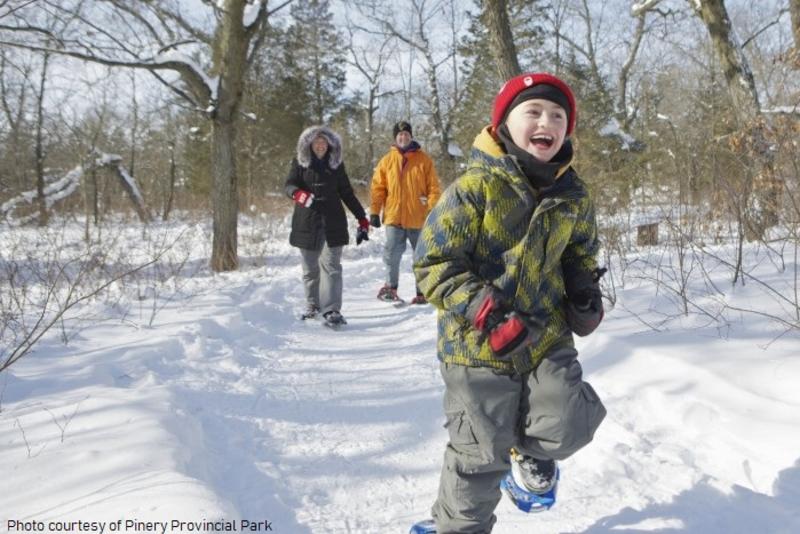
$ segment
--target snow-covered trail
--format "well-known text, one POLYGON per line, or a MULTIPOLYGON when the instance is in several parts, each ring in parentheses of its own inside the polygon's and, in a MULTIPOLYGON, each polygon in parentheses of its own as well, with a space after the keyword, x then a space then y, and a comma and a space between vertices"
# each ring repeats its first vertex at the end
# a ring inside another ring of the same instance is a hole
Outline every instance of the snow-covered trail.
MULTIPOLYGON (((268 517, 288 532, 388 532, 412 521, 415 509, 422 513, 429 505, 429 495, 418 496, 420 480, 429 485, 435 482, 438 456, 427 453, 444 445, 440 419, 441 389, 434 349, 434 310, 428 306, 397 308, 373 298, 380 284, 382 265, 375 259, 360 259, 371 275, 359 276, 355 261, 346 261, 344 313, 350 323, 339 331, 329 330, 319 320, 300 321, 295 317, 303 305, 297 263, 290 261, 286 269, 271 269, 266 278, 259 278, 245 291, 229 292, 230 305, 214 305, 228 314, 208 318, 182 335, 182 374, 171 379, 188 412, 196 405, 205 412, 194 414, 202 427, 215 490, 233 500, 242 517, 268 517)), ((408 268, 402 285, 413 288, 408 268)))
MULTIPOLYGON (((5 385, 0 425, 0 469, 20 491, 0 497, 0 517, 4 508, 23 518, 160 518, 270 520, 274 533, 405 533, 413 521, 426 517, 435 494, 446 436, 441 405, 442 386, 435 354, 435 313, 431 306, 393 307, 374 298, 383 276, 379 232, 370 243, 344 251, 345 290, 343 312, 350 323, 339 332, 295 317, 302 307, 300 268, 293 249, 276 246, 263 267, 220 276, 222 289, 203 292, 187 303, 176 302, 158 313, 153 328, 134 330, 122 324, 98 324, 65 347, 54 341, 17 366, 5 385), (74 412, 61 441, 56 423, 74 412)), ((494 533, 629 532, 799 532, 800 528, 800 425, 796 425, 800 399, 795 387, 800 365, 788 355, 792 342, 773 344, 770 359, 745 358, 746 350, 700 333, 651 332, 617 309, 609 314, 600 332, 579 343, 585 372, 610 412, 592 444, 563 464, 558 506, 544 514, 526 516, 503 499, 494 533)), ((408 252, 403 262, 400 294, 410 299, 413 289, 408 252)))

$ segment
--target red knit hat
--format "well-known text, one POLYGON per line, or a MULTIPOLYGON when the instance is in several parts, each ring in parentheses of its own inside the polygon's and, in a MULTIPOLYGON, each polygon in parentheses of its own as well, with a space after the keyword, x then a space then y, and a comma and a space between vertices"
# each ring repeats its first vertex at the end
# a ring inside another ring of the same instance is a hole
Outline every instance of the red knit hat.
MULTIPOLYGON (((493 109, 491 117, 492 126, 497 129, 506 117, 515 98, 524 90, 539 85, 551 86, 563 94, 568 105, 567 113, 568 117, 567 136, 571 135, 575 127, 577 116, 577 108, 574 94, 567 84, 553 75, 545 73, 527 73, 512 78, 503 85, 494 100, 493 109)), ((549 100, 553 100, 562 105, 561 103, 542 94, 541 97, 549 100)))

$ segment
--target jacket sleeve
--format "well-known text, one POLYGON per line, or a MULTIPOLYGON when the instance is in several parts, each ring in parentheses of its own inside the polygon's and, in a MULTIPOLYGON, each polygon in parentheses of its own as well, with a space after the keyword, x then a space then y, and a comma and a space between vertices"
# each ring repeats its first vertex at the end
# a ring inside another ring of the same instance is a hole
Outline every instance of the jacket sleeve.
POLYGON ((475 249, 482 222, 485 203, 483 190, 479 180, 467 181, 463 178, 448 188, 431 211, 423 228, 415 250, 414 270, 418 285, 428 301, 439 309, 465 315, 469 304, 485 284, 478 274, 471 258, 475 249))
POLYGON ((339 196, 357 220, 366 217, 366 214, 364 209, 354 192, 348 176, 343 162, 337 170, 338 181, 337 179, 337 191, 339 196))
POLYGON ((432 160, 429 160, 429 171, 427 174, 427 188, 428 206, 432 208, 438 201, 441 195, 440 184, 435 166, 432 160))
POLYGON ((285 182, 284 192, 289 198, 293 198, 294 192, 298 189, 305 188, 305 184, 303 182, 300 171, 300 167, 296 159, 293 159, 290 165, 290 170, 285 182))
POLYGON ((370 214, 380 214, 385 202, 387 191, 386 164, 386 157, 383 157, 378 163, 375 169, 371 184, 370 193, 370 214))
POLYGON ((595 211, 593 203, 587 195, 579 201, 575 225, 569 241, 561 257, 561 263, 565 287, 568 296, 572 296, 576 292, 592 284, 593 271, 597 268, 597 261, 596 256, 599 250, 600 245, 598 237, 595 211))

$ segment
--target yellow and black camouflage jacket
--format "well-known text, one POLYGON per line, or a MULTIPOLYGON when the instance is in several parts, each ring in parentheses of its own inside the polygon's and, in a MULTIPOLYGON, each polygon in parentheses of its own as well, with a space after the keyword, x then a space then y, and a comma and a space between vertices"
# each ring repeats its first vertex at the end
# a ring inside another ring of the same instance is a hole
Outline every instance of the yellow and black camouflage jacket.
POLYGON ((509 372, 528 372, 554 349, 573 345, 572 333, 567 325, 564 310, 565 277, 591 272, 597 267, 596 256, 599 248, 594 209, 585 186, 566 160, 555 184, 542 194, 537 193, 512 157, 506 153, 487 127, 476 137, 467 170, 443 194, 425 222, 415 252, 414 269, 419 287, 431 304, 438 308, 438 356, 441 361, 458 365, 491 367, 509 372), (472 300, 486 284, 494 285, 517 312, 543 325, 541 337, 509 362, 494 357, 485 334, 474 327, 464 315, 472 300))

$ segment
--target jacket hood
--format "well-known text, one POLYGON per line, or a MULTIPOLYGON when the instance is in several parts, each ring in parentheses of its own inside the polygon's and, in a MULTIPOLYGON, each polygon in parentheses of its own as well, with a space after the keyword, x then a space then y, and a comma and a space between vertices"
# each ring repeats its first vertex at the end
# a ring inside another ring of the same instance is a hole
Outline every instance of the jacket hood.
POLYGON ((342 164, 342 144, 340 136, 331 129, 325 126, 316 125, 306 128, 300 135, 297 143, 296 156, 299 165, 305 168, 310 166, 312 158, 311 144, 316 137, 321 136, 326 139, 329 146, 328 151, 328 163, 331 169, 336 169, 342 164))

